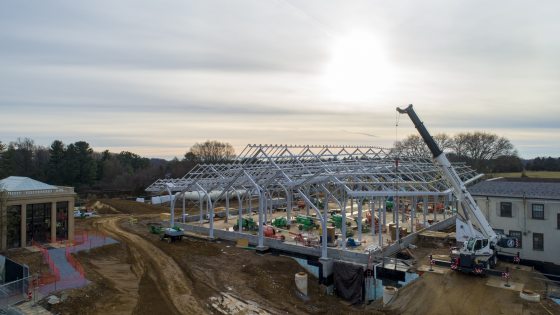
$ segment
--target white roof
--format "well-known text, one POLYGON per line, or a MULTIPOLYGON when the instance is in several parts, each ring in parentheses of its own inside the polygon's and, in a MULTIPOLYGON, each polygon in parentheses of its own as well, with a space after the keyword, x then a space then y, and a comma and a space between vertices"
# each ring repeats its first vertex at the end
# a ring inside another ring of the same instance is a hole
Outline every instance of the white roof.
POLYGON ((11 176, 4 179, 0 180, 0 189, 12 192, 13 191, 20 191, 39 190, 43 190, 58 189, 58 187, 47 184, 27 177, 11 176))

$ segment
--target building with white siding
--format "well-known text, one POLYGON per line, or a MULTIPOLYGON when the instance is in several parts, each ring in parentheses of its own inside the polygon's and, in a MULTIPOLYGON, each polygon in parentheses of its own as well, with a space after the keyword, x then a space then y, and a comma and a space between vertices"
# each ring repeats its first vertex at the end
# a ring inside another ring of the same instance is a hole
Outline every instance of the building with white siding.
POLYGON ((521 241, 520 255, 522 259, 536 264, 550 267, 554 269, 560 269, 560 181, 528 180, 495 179, 481 182, 469 188, 470 192, 492 227, 498 232, 516 237, 521 241))

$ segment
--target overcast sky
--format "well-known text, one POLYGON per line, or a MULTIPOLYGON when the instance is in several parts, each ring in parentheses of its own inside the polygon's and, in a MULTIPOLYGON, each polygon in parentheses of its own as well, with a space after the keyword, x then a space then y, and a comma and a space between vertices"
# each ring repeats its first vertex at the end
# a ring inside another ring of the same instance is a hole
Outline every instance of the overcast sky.
POLYGON ((510 139, 524 158, 546 155, 560 156, 560 35, 560 1, 297 1, 293 0, 205 1, 43 1, 0 1, 0 140, 6 142, 21 137, 32 137, 39 145, 49 145, 55 139, 71 142, 85 139, 97 150, 128 150, 145 156, 169 158, 182 156, 192 144, 209 139, 231 142, 239 152, 247 143, 351 144, 387 146, 415 131, 407 117, 401 117, 396 129, 395 107, 413 103, 418 114, 432 133, 453 133, 479 130, 493 132, 510 139))

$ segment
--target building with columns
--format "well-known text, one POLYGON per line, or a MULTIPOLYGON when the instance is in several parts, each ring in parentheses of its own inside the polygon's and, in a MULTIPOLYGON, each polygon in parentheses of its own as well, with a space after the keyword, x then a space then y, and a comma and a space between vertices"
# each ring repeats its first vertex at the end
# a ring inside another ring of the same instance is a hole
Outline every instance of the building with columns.
POLYGON ((75 193, 73 187, 65 187, 49 185, 26 177, 11 176, 0 180, 0 203, 1 207, 0 226, 0 250, 30 246, 34 243, 47 243, 74 239, 74 219, 73 214, 75 198, 75 193))

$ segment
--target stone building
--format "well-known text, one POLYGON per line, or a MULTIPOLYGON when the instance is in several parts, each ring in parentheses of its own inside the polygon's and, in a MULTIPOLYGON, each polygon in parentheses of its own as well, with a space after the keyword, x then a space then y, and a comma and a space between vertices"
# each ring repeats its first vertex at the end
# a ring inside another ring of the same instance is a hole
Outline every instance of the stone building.
POLYGON ((47 243, 74 239, 74 218, 73 214, 75 198, 75 193, 73 187, 65 187, 49 185, 26 177, 11 176, 0 180, 0 204, 1 208, 0 227, 0 249, 4 250, 12 248, 30 246, 34 243, 47 243))

